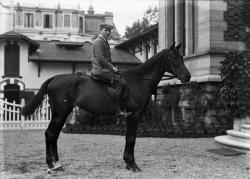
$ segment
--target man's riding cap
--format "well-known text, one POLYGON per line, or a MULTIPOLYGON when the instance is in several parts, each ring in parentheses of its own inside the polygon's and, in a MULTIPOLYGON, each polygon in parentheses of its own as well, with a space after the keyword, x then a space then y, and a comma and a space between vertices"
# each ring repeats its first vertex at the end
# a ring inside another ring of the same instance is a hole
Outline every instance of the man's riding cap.
POLYGON ((112 28, 113 30, 113 25, 111 24, 105 23, 101 23, 100 25, 100 29, 106 28, 111 30, 112 28))

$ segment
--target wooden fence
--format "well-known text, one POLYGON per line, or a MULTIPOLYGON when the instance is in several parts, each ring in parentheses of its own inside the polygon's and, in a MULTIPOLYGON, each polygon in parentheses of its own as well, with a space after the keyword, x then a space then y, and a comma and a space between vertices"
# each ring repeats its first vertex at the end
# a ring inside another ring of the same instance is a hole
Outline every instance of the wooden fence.
POLYGON ((47 96, 43 101, 42 105, 31 115, 27 117, 22 116, 20 112, 21 107, 24 106, 25 102, 22 98, 21 104, 16 104, 15 102, 11 103, 6 100, 8 99, 0 99, 0 130, 20 130, 39 129, 43 129, 47 128, 48 125, 51 117, 51 113, 50 108, 47 96))

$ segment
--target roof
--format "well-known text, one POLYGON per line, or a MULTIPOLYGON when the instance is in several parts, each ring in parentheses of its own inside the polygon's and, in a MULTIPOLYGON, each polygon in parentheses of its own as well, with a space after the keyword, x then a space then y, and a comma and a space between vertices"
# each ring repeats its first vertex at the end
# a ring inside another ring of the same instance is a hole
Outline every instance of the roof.
MULTIPOLYGON (((40 45, 39 49, 36 52, 29 56, 29 60, 35 62, 72 62, 85 63, 89 63, 91 62, 92 52, 92 46, 94 46, 90 43, 85 43, 83 44, 75 43, 79 45, 73 46, 71 41, 67 47, 67 43, 61 43, 62 45, 61 44, 60 46, 60 42, 52 41, 37 41, 40 45)), ((117 49, 111 49, 111 56, 113 63, 128 64, 140 64, 141 62, 138 58, 131 54, 125 51, 117 49)))
POLYGON ((10 31, 2 34, 0 34, 0 39, 10 40, 11 39, 20 39, 25 41, 28 42, 29 46, 29 52, 32 53, 36 51, 39 47, 39 43, 38 43, 35 41, 20 33, 14 31, 10 31))
POLYGON ((138 46, 138 44, 145 43, 151 38, 154 39, 155 42, 158 43, 158 23, 156 24, 151 26, 144 30, 141 34, 136 36, 121 43, 115 46, 115 48, 120 49, 126 50, 126 51, 136 46, 137 48, 138 46))

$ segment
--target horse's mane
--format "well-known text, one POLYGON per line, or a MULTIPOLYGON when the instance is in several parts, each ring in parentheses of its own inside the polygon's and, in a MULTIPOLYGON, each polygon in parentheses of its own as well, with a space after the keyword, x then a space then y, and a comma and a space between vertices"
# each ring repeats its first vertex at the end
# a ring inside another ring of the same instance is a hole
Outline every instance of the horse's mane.
POLYGON ((126 73, 132 74, 134 75, 138 75, 146 72, 150 70, 154 65, 158 63, 158 61, 162 58, 165 53, 167 53, 168 49, 163 49, 163 50, 153 56, 145 62, 134 68, 126 71, 126 73))

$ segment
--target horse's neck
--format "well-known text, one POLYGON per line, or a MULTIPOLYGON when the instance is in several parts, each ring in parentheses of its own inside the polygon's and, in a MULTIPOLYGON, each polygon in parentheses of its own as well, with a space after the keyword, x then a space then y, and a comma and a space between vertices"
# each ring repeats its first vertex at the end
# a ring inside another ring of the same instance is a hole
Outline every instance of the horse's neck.
POLYGON ((157 86, 161 79, 164 72, 162 69, 162 65, 160 62, 162 61, 156 61, 152 62, 148 62, 151 64, 145 64, 147 63, 146 61, 144 65, 143 63, 138 69, 138 74, 137 72, 138 79, 141 79, 141 84, 140 82, 141 87, 148 91, 153 92, 157 87, 157 86), (150 65, 149 69, 148 67, 145 69, 147 70, 141 70, 146 67, 144 66, 149 66, 150 65))

